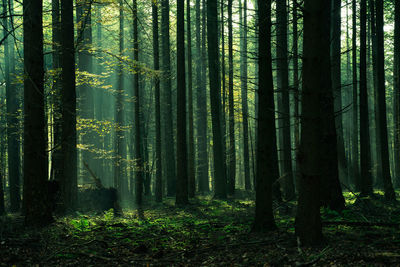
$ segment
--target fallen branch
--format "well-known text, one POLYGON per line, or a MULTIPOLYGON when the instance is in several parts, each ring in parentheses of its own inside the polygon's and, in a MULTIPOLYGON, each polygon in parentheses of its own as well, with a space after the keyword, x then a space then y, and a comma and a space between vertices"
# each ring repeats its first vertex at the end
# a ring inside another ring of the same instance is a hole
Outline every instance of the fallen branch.
POLYGON ((368 222, 342 221, 325 221, 321 223, 324 225, 339 225, 354 226, 371 227, 375 226, 394 227, 399 227, 400 225, 400 224, 396 223, 380 222, 368 222))

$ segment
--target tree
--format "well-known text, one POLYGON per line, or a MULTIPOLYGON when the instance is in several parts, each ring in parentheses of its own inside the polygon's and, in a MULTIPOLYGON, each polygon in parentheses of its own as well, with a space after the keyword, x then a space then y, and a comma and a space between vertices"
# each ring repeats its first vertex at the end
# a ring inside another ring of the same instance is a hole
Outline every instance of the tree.
POLYGON ((387 121, 386 114, 386 94, 385 83, 384 48, 384 38, 383 29, 384 25, 383 12, 383 0, 375 0, 376 8, 375 10, 376 14, 376 37, 377 47, 376 51, 377 85, 378 116, 378 124, 380 136, 380 141, 381 145, 380 154, 382 162, 382 178, 384 186, 385 196, 386 200, 395 200, 395 194, 391 180, 388 145, 387 121))
POLYGON ((329 21, 331 6, 331 0, 304 0, 304 7, 303 63, 302 100, 301 135, 300 145, 297 158, 299 168, 298 172, 299 178, 299 189, 298 208, 295 223, 295 233, 302 245, 310 245, 319 244, 322 240, 322 228, 320 214, 320 194, 323 172, 321 155, 326 152, 322 147, 323 137, 323 112, 322 107, 325 96, 324 95, 331 89, 329 21))
POLYGON ((332 13, 331 34, 332 38, 331 47, 332 75, 332 84, 334 96, 334 106, 336 114, 335 118, 337 141, 338 161, 339 173, 339 177, 342 182, 347 182, 348 178, 347 162, 345 155, 345 150, 343 134, 342 90, 341 75, 341 8, 342 0, 333 0, 332 3, 332 13))
POLYGON ((4 19, 3 17, 4 36, 5 40, 4 45, 4 58, 5 64, 4 68, 5 76, 6 93, 7 123, 7 137, 8 167, 10 199, 10 210, 13 212, 19 211, 21 199, 20 194, 21 194, 20 185, 20 155, 19 126, 18 111, 19 107, 18 90, 14 80, 16 73, 14 55, 14 39, 12 39, 8 32, 9 31, 8 22, 11 21, 11 27, 14 27, 12 14, 11 13, 13 2, 13 0, 2 0, 4 19), (7 19, 7 13, 11 17, 7 19))
POLYGON ((224 162, 221 124, 220 81, 218 46, 218 31, 217 0, 207 0, 207 29, 208 51, 209 76, 210 86, 210 99, 212 123, 213 145, 214 172, 215 186, 215 198, 224 199, 227 197, 226 179, 226 174, 224 166, 224 162))
POLYGON ((289 200, 293 199, 295 195, 291 155, 292 151, 291 147, 290 124, 289 90, 288 71, 288 59, 287 57, 288 53, 287 48, 288 44, 287 35, 287 0, 276 1, 277 7, 277 46, 276 50, 277 56, 277 84, 279 95, 278 100, 279 113, 280 143, 281 153, 280 151, 281 159, 281 176, 284 177, 282 184, 284 190, 285 198, 289 200))
POLYGON ((233 82, 234 67, 233 62, 233 37, 232 14, 232 0, 228 0, 228 40, 229 54, 228 58, 229 64, 229 80, 228 85, 229 101, 229 144, 228 155, 229 165, 228 190, 229 194, 233 195, 235 190, 236 163, 235 135, 235 124, 234 105, 233 82))
MULTIPOLYGON (((243 131, 243 152, 244 170, 245 190, 251 190, 250 174, 249 151, 249 137, 248 108, 248 90, 247 86, 248 80, 248 60, 247 62, 248 57, 247 53, 248 49, 247 38, 247 1, 244 1, 243 6, 243 11, 240 7, 240 16, 242 23, 242 27, 240 28, 241 34, 241 46, 240 44, 241 50, 241 87, 242 109, 242 115, 243 119, 242 123, 243 131)), ((239 3, 241 6, 241 1, 239 3)))
POLYGON ((188 191, 189 197, 194 197, 196 189, 195 174, 195 161, 194 138, 194 133, 193 110, 193 78, 192 55, 192 45, 191 22, 191 11, 190 0, 187 0, 186 2, 187 34, 187 68, 188 72, 187 75, 188 79, 187 83, 188 89, 188 147, 188 191))
POLYGON ((61 66, 62 70, 61 77, 61 103, 62 107, 61 140, 62 173, 61 188, 64 206, 67 211, 75 208, 77 193, 77 155, 76 146, 77 142, 76 131, 76 95, 75 72, 75 64, 74 33, 73 10, 73 5, 71 1, 65 0, 61 0, 61 66))
POLYGON ((164 116, 163 118, 164 124, 164 148, 166 164, 165 165, 167 188, 167 196, 174 196, 176 191, 176 179, 175 156, 174 141, 173 135, 172 110, 171 81, 170 37, 169 30, 170 24, 169 20, 170 16, 169 11, 169 0, 162 0, 161 23, 162 51, 162 69, 163 73, 162 90, 164 93, 164 108, 163 112, 164 116))
POLYGON ((395 0, 395 18, 394 41, 394 78, 395 106, 395 110, 394 114, 395 122, 394 154, 395 158, 395 182, 398 187, 400 184, 400 163, 399 165, 400 157, 400 0, 395 0))
POLYGON ((259 109, 258 107, 257 144, 256 189, 256 201, 255 220, 253 226, 253 231, 258 232, 263 232, 276 229, 272 207, 272 184, 278 177, 278 166, 276 140, 275 117, 275 112, 273 92, 272 62, 271 49, 271 0, 258 0, 258 52, 258 101, 259 109))
POLYGON ((184 205, 188 203, 188 180, 187 176, 188 174, 187 157, 186 124, 186 93, 185 74, 185 70, 184 25, 184 0, 178 0, 177 5, 177 143, 177 177, 176 200, 176 205, 184 205))
POLYGON ((196 164, 197 172, 198 191, 203 193, 209 191, 208 166, 207 131, 207 107, 206 84, 206 62, 205 64, 206 53, 205 38, 206 40, 205 10, 206 8, 204 4, 206 0, 203 0, 202 11, 200 5, 200 0, 196 0, 196 91, 197 95, 196 100, 197 108, 196 112, 197 116, 196 131, 197 129, 197 160, 196 164), (203 26, 201 29, 201 20, 203 26))
MULTIPOLYGON (((156 155, 155 159, 156 163, 156 172, 155 193, 155 197, 157 202, 162 202, 163 191, 162 188, 162 161, 161 157, 162 153, 161 140, 161 114, 160 107, 161 109, 160 98, 160 80, 157 75, 154 80, 155 80, 155 110, 156 136, 156 155)), ((153 33, 153 67, 155 71, 159 71, 159 40, 158 17, 158 3, 154 1, 152 3, 152 11, 153 33)))
POLYGON ((134 115, 134 122, 135 144, 135 154, 134 156, 136 164, 135 169, 135 179, 136 177, 135 186, 135 198, 137 206, 142 204, 143 184, 143 162, 141 150, 141 144, 140 115, 141 111, 139 89, 139 71, 138 67, 139 57, 139 51, 138 28, 137 0, 133 0, 132 8, 133 12, 133 42, 134 56, 133 58, 136 69, 135 70, 133 88, 133 95, 135 100, 134 115))
POLYGON ((48 175, 47 168, 48 164, 47 159, 47 141, 45 131, 46 126, 45 117, 44 92, 44 71, 43 48, 43 33, 42 0, 31 1, 23 0, 23 16, 24 58, 24 71, 25 69, 24 81, 24 155, 23 171, 24 175, 24 189, 23 194, 25 221, 25 225, 36 226, 43 226, 53 221, 52 214, 47 196, 47 181, 48 175))
POLYGON ((366 0, 361 0, 360 5, 360 166, 361 174, 360 185, 361 195, 371 195, 373 190, 372 185, 372 179, 370 169, 371 169, 370 146, 369 123, 369 118, 367 82, 367 66, 366 62, 367 56, 367 50, 366 46, 367 42, 366 38, 367 32, 366 26, 367 5, 366 0))

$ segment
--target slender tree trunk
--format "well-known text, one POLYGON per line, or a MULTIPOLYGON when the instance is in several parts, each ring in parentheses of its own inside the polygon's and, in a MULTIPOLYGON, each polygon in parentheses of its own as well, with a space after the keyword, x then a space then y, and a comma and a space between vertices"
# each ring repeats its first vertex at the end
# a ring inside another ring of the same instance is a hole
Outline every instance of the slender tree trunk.
POLYGON ((162 52, 162 65, 163 75, 162 90, 164 93, 164 109, 163 113, 164 129, 164 149, 166 157, 166 166, 165 166, 167 185, 167 196, 175 196, 176 190, 176 183, 175 152, 174 145, 172 115, 171 76, 170 50, 169 17, 169 0, 162 0, 161 22, 162 52))
POLYGON ((395 127, 394 150, 394 159, 395 163, 394 165, 395 169, 394 174, 395 175, 394 179, 396 187, 400 187, 400 0, 395 0, 395 17, 394 40, 394 69, 393 73, 394 81, 394 99, 396 104, 395 107, 394 117, 395 119, 395 127))
MULTIPOLYGON (((4 52, 5 70, 4 68, 6 90, 7 126, 7 137, 8 159, 8 169, 10 198, 10 210, 13 212, 19 211, 21 199, 20 194, 20 153, 19 126, 18 111, 19 107, 18 92, 14 79, 15 74, 14 51, 14 43, 12 38, 13 34, 8 35, 8 31, 13 30, 8 28, 8 22, 12 21, 12 17, 7 18, 7 15, 12 16, 12 9, 11 8, 13 0, 3 0, 3 11, 4 15, 3 22, 5 43, 4 41, 4 52)), ((10 27, 13 27, 12 22, 10 27)))
POLYGON ((77 142, 76 129, 76 96, 75 73, 75 65, 74 32, 73 9, 72 2, 67 0, 61 0, 61 64, 62 72, 61 76, 62 80, 61 86, 62 108, 61 138, 62 142, 61 148, 62 162, 62 180, 61 185, 63 196, 63 202, 67 211, 75 208, 77 196, 77 155, 76 146, 77 142))
POLYGON ((325 158, 321 158, 326 151, 322 144, 325 140, 326 136, 326 126, 323 121, 327 117, 322 113, 326 112, 325 103, 327 99, 328 93, 331 89, 329 25, 331 5, 331 1, 327 0, 305 0, 304 4, 303 67, 302 102, 301 133, 301 138, 299 150, 297 158, 299 166, 299 190, 298 207, 295 224, 295 229, 298 239, 302 245, 310 245, 319 244, 322 240, 322 230, 320 214, 320 192, 322 184, 322 178, 325 166, 323 166, 325 158))
POLYGON ((196 186, 195 179, 195 161, 194 138, 194 133, 193 110, 193 84, 192 55, 192 45, 191 22, 191 11, 190 0, 187 0, 186 14, 187 20, 187 48, 188 80, 187 84, 188 88, 188 124, 189 122, 188 128, 189 132, 188 133, 188 178, 189 192, 188 190, 189 197, 193 198, 195 195, 196 186))
POLYGON ((352 60, 353 82, 353 101, 352 105, 353 109, 352 116, 353 114, 352 123, 352 149, 351 147, 352 153, 353 176, 355 187, 358 191, 360 188, 360 180, 359 163, 358 140, 358 91, 357 68, 357 37, 356 39, 357 33, 357 13, 356 0, 352 0, 352 13, 353 11, 352 20, 352 60))
POLYGON ((202 17, 200 6, 200 0, 196 0, 196 88, 197 96, 196 100, 197 106, 197 160, 196 166, 197 168, 198 186, 198 190, 203 193, 209 191, 208 166, 207 136, 207 107, 206 84, 206 77, 205 62, 206 52, 205 43, 206 35, 205 31, 206 27, 205 23, 206 19, 204 15, 206 7, 204 6, 205 0, 203 0, 203 15, 202 17), (201 17, 203 20, 203 27, 201 28, 201 17), (202 30, 203 34, 201 34, 201 30, 202 30))
POLYGON ((369 125, 368 95, 367 84, 367 66, 366 62, 367 56, 367 50, 366 43, 367 45, 366 34, 367 34, 366 23, 367 7, 366 0, 361 0, 360 5, 360 158, 361 176, 360 187, 362 195, 371 195, 373 190, 371 172, 370 144, 369 125))
POLYGON ((240 24, 242 25, 240 28, 241 35, 240 42, 241 51, 240 55, 241 69, 241 89, 242 111, 242 115, 243 119, 242 123, 243 131, 243 152, 244 174, 244 178, 245 190, 251 190, 250 173, 249 148, 249 136, 248 113, 248 63, 247 59, 248 57, 247 52, 248 48, 247 41, 247 1, 245 0, 243 4, 243 10, 241 4, 241 0, 239 1, 240 9, 240 24))
POLYGON ((46 127, 45 116, 44 91, 43 29, 42 1, 31 1, 23 0, 23 22, 24 52, 24 68, 25 72, 24 79, 24 162, 23 170, 24 176, 24 202, 25 224, 31 226, 41 226, 50 223, 53 219, 49 201, 47 197, 47 186, 48 172, 46 127))
MULTIPOLYGON (((143 163, 142 152, 140 148, 142 143, 141 140, 141 133, 140 124, 141 126, 140 118, 141 120, 140 113, 141 106, 140 101, 141 99, 139 93, 139 71, 137 68, 134 75, 133 94, 135 100, 134 117, 135 147, 135 153, 134 158, 136 163, 135 170, 135 179, 136 177, 135 186, 135 198, 137 206, 142 204, 143 186, 143 163)), ((137 0, 133 0, 132 6, 133 14, 133 42, 134 56, 133 58, 135 62, 139 63, 139 52, 138 29, 137 0)))
POLYGON ((343 133, 342 91, 341 74, 341 8, 342 0, 333 0, 332 3, 332 13, 331 34, 332 38, 331 47, 332 73, 332 83, 334 95, 334 104, 336 116, 335 117, 337 140, 338 161, 339 175, 340 181, 346 182, 348 173, 347 170, 347 163, 345 155, 345 151, 343 133))
POLYGON ((385 78, 384 53, 384 38, 383 29, 384 25, 383 12, 383 0, 376 0, 376 35, 377 49, 376 54, 377 66, 377 90, 378 110, 379 122, 378 126, 380 135, 381 147, 380 153, 382 162, 382 177, 384 188, 385 194, 385 198, 389 200, 395 200, 395 194, 391 179, 389 158, 388 141, 387 123, 386 110, 385 78))
POLYGON ((276 139, 275 119, 274 94, 272 71, 271 42, 271 0, 258 0, 258 33, 259 37, 258 42, 258 66, 259 64, 258 86, 259 106, 257 134, 258 139, 257 144, 257 170, 256 177, 257 181, 256 186, 256 201, 255 220, 253 226, 253 231, 258 232, 264 232, 276 229, 272 207, 272 183, 278 178, 278 165, 276 139))
MULTIPOLYGON (((5 163, 5 156, 6 144, 5 146, 6 140, 5 141, 6 134, 3 129, 1 129, 0 136, 0 216, 5 214, 5 198, 4 185, 5 179, 4 174, 5 166, 4 161, 5 163)), ((3 94, 1 94, 0 97, 1 113, 0 117, 0 121, 1 125, 6 125, 6 115, 5 117, 6 111, 4 105, 5 99, 3 94)))
POLYGON ((288 69, 288 60, 287 55, 288 51, 287 47, 288 43, 287 36, 287 7, 286 9, 287 2, 286 0, 277 1, 277 49, 276 47, 277 55, 277 76, 279 96, 278 106, 280 111, 279 118, 280 135, 281 159, 281 176, 284 177, 282 182, 285 198, 289 200, 293 199, 295 196, 292 165, 291 150, 290 121, 289 92, 288 69))
MULTIPOLYGON (((162 188, 162 163, 161 156, 162 152, 161 143, 161 119, 160 86, 160 80, 158 76, 155 79, 155 107, 156 139, 156 155, 155 159, 156 163, 155 165, 156 169, 155 195, 156 202, 162 202, 163 191, 162 188)), ((152 2, 152 7, 153 29, 153 67, 156 72, 160 69, 159 64, 159 37, 158 14, 158 6, 156 2, 152 2)))
POLYGON ((215 190, 215 198, 226 199, 227 195, 226 177, 226 173, 224 169, 223 143, 221 124, 221 113, 220 90, 219 64, 218 47, 218 23, 217 0, 207 0, 207 29, 208 51, 209 76, 210 84, 210 94, 211 112, 212 122, 213 144, 214 168, 215 190))
POLYGON ((177 205, 184 205, 188 203, 188 170, 187 157, 186 112, 186 94, 185 71, 185 61, 184 22, 184 0, 178 0, 177 3, 177 179, 176 202, 177 205))
POLYGON ((229 82, 228 86, 229 98, 229 147, 228 151, 229 169, 229 175, 227 183, 228 185, 228 193, 232 195, 234 194, 235 187, 236 165, 235 137, 234 106, 233 81, 233 76, 234 72, 233 65, 233 38, 232 15, 232 0, 228 0, 228 32, 229 62, 229 82))
MULTIPOLYGON (((299 64, 298 41, 298 6, 297 0, 293 0, 293 29, 292 27, 293 35, 292 39, 293 43, 293 82, 294 104, 294 143, 296 151, 296 156, 297 158, 297 152, 299 147, 300 139, 300 122, 299 105, 300 101, 299 82, 299 64)), ((297 188, 298 176, 298 163, 297 165, 298 160, 296 158, 295 176, 295 183, 297 188)))

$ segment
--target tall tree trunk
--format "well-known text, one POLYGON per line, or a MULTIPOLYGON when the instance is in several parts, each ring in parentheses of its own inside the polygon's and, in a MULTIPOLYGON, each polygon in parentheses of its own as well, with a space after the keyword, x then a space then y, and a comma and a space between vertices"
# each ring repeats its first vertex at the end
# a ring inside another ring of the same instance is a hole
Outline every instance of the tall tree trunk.
POLYGON ((281 158, 281 176, 284 177, 282 182, 285 198, 289 200, 293 199, 295 196, 292 165, 291 150, 290 121, 289 92, 288 69, 288 60, 287 56, 288 52, 287 45, 288 45, 287 34, 287 0, 277 1, 277 45, 276 49, 277 57, 277 83, 279 95, 278 107, 280 112, 279 117, 280 136, 281 158))
POLYGON ((241 0, 239 1, 240 9, 240 26, 241 24, 240 31, 241 35, 240 42, 241 54, 240 52, 241 72, 241 89, 242 111, 242 115, 243 119, 242 123, 243 131, 243 152, 244 174, 244 178, 245 190, 251 190, 250 173, 249 148, 249 136, 248 113, 248 97, 247 93, 248 89, 248 69, 247 52, 248 48, 247 39, 247 1, 245 0, 243 4, 243 9, 241 8, 241 0))
POLYGON ((193 198, 195 195, 196 186, 195 179, 195 161, 194 138, 194 133, 193 110, 193 83, 192 54, 192 45, 191 22, 191 11, 190 0, 186 1, 187 33, 187 58, 188 80, 187 84, 188 88, 188 124, 189 122, 188 128, 189 132, 188 133, 188 180, 189 192, 188 190, 189 197, 193 198))
MULTIPOLYGON (((140 118, 140 110, 141 108, 139 90, 139 71, 137 68, 134 75, 133 94, 135 101, 134 115, 135 149, 135 153, 134 158, 136 163, 135 170, 135 195, 136 205, 142 205, 143 185, 143 163, 142 152, 140 148, 142 143, 141 141, 140 118)), ((134 56, 133 58, 135 62, 139 63, 139 52, 138 29, 137 0, 133 0, 132 8, 133 10, 133 42, 134 56)))
POLYGON ((207 0, 207 29, 208 51, 209 76, 210 84, 210 98, 212 122, 213 144, 214 168, 215 190, 215 198, 224 199, 227 197, 226 174, 224 166, 223 146, 222 141, 221 116, 220 87, 220 81, 218 47, 218 23, 217 0, 207 0))
POLYGON ((232 195, 234 194, 235 187, 236 165, 235 136, 234 105, 233 82, 233 76, 234 72, 233 65, 233 38, 232 15, 232 0, 228 0, 228 40, 229 54, 228 58, 229 62, 229 82, 228 86, 229 98, 229 147, 228 151, 229 169, 229 175, 227 183, 228 185, 228 193, 232 195))
POLYGON ((61 185, 64 204, 67 211, 75 208, 77 193, 77 155, 76 146, 77 142, 76 131, 76 96, 75 73, 75 64, 74 33, 73 10, 73 5, 71 1, 65 0, 61 0, 61 66, 62 70, 61 77, 62 81, 61 84, 62 110, 61 137, 62 172, 62 180, 61 185))
MULTIPOLYGON (((156 155, 155 159, 156 163, 155 165, 156 169, 155 195, 156 202, 162 202, 163 191, 162 188, 162 164, 161 155, 162 151, 161 142, 161 118, 160 87, 160 80, 158 76, 154 78, 155 82, 155 107, 156 139, 156 155)), ((152 2, 153 34, 153 67, 156 72, 160 69, 159 62, 159 37, 158 14, 158 6, 156 2, 152 2)))
MULTIPOLYGON (((200 0, 196 0, 196 85, 197 96, 196 101, 197 105, 197 150, 197 164, 196 162, 197 172, 198 190, 203 193, 209 191, 208 166, 207 136, 207 107, 206 84, 206 78, 205 61, 206 53, 205 42, 206 36, 205 32, 206 26, 205 22, 206 20, 205 16, 201 16, 202 14, 200 6, 200 0), (201 30, 201 18, 203 21, 201 30), (203 34, 200 34, 202 30, 203 34)), ((202 10, 204 15, 205 13, 205 0, 203 0, 202 10)))
POLYGON ((353 176, 355 187, 358 191, 360 188, 360 180, 359 163, 358 140, 358 92, 357 69, 357 24, 357 13, 356 0, 352 0, 352 13, 353 11, 352 20, 352 61, 353 83, 353 101, 352 105, 353 109, 352 116, 353 114, 352 123, 352 148, 351 146, 352 154, 353 176))
POLYGON ((380 153, 382 162, 382 178, 384 187, 385 195, 386 200, 395 200, 395 194, 391 179, 389 158, 388 143, 387 123, 386 110, 385 80, 384 57, 384 37, 383 30, 384 26, 383 9, 383 0, 376 0, 376 35, 377 49, 376 54, 377 66, 377 90, 378 110, 379 122, 378 126, 380 135, 381 147, 380 153))
POLYGON ((338 161, 339 175, 340 181, 345 182, 347 181, 348 172, 347 169, 347 163, 345 155, 345 151, 343 133, 342 98, 341 68, 341 8, 342 0, 333 0, 332 3, 332 12, 331 35, 332 42, 331 43, 332 76, 332 84, 334 95, 334 106, 336 115, 335 117, 337 140, 338 161))
POLYGON ((393 73, 394 81, 394 96, 396 105, 395 106, 394 119, 395 117, 395 124, 394 153, 395 169, 394 173, 395 177, 394 178, 395 184, 398 188, 400 185, 400 125, 400 0, 395 0, 395 17, 394 40, 394 69, 393 73))
POLYGON ((322 230, 320 214, 320 194, 322 183, 322 174, 324 170, 324 160, 322 156, 326 152, 323 145, 326 126, 323 121, 326 117, 324 115, 327 95, 331 88, 329 26, 331 4, 331 0, 305 0, 304 4, 303 67, 302 102, 301 133, 301 139, 297 159, 299 167, 299 190, 298 207, 295 224, 295 231, 301 245, 313 245, 322 242, 322 230))
POLYGON ((24 68, 25 72, 24 79, 24 162, 23 170, 24 176, 24 202, 25 224, 31 226, 41 226, 50 223, 53 219, 47 192, 47 186, 48 172, 46 127, 45 116, 44 93, 44 70, 43 47, 43 24, 42 7, 43 3, 41 0, 35 1, 31 1, 23 0, 23 22, 24 52, 24 68))
POLYGON ((371 173, 370 171, 371 167, 370 148, 369 121, 368 99, 367 80, 367 66, 366 62, 367 56, 367 48, 366 46, 367 42, 366 38, 367 32, 366 25, 367 21, 366 17, 367 13, 367 7, 366 0, 361 0, 360 5, 360 158, 361 176, 360 187, 362 195, 371 195, 373 190, 371 173))
POLYGON ((170 25, 169 18, 169 0, 162 0, 161 22, 162 52, 162 65, 163 75, 162 90, 164 93, 164 106, 163 115, 164 127, 164 149, 166 160, 166 166, 165 166, 167 185, 167 196, 174 196, 176 192, 176 183, 175 152, 174 145, 172 115, 171 76, 170 49, 170 38, 169 29, 170 25))
MULTIPOLYGON (((0 216, 4 215, 5 213, 5 194, 4 190, 5 180, 4 174, 5 166, 5 156, 6 144, 5 146, 6 140, 6 134, 4 130, 5 129, 1 129, 0 136, 0 216)), ((5 98, 3 94, 1 94, 0 97, 1 113, 0 118, 0 122, 2 126, 6 125, 6 111, 4 107, 5 98)))
POLYGON ((5 75, 6 92, 7 124, 7 137, 8 159, 8 169, 10 198, 10 210, 13 212, 19 211, 21 199, 20 194, 21 194, 20 185, 20 150, 19 129, 18 108, 19 110, 18 91, 14 81, 15 75, 14 50, 14 42, 12 38, 13 34, 8 35, 8 31, 13 30, 8 28, 8 22, 11 21, 11 27, 14 27, 12 21, 12 5, 13 0, 3 0, 3 11, 4 15, 3 22, 5 43, 4 41, 4 55, 5 67, 4 71, 5 75), (8 14, 11 18, 6 18, 8 14))
POLYGON ((176 205, 184 205, 188 203, 188 174, 186 128, 186 94, 185 71, 185 61, 184 22, 184 0, 178 0, 177 3, 177 176, 176 205))
POLYGON ((278 165, 276 139, 274 95, 272 71, 271 40, 271 0, 258 0, 258 52, 258 66, 259 64, 258 86, 259 106, 257 134, 258 139, 257 144, 256 190, 256 201, 255 220, 253 226, 253 231, 258 232, 263 232, 276 229, 272 207, 272 185, 278 176, 278 165))
MULTIPOLYGON (((116 125, 115 134, 115 151, 114 174, 114 187, 119 192, 117 193, 122 194, 122 179, 124 179, 124 137, 123 126, 124 122, 123 115, 123 97, 124 91, 123 64, 122 60, 119 60, 118 65, 117 73, 118 77, 117 84, 118 82, 117 89, 116 103, 115 118, 116 125)), ((124 43, 124 11, 123 0, 119 0, 119 55, 121 59, 123 57, 124 43)))

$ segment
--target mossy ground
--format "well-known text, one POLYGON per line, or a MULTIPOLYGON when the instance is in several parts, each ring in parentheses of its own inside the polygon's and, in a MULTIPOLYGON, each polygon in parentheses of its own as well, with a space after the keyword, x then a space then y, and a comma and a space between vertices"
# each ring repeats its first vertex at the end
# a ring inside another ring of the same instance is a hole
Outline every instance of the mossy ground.
POLYGON ((375 266, 400 265, 400 227, 395 223, 400 223, 400 205, 396 203, 386 203, 377 191, 377 197, 360 199, 349 193, 344 194, 349 208, 340 213, 321 208, 323 220, 331 222, 367 222, 371 225, 357 225, 325 224, 324 229, 325 243, 317 248, 299 248, 294 233, 295 203, 274 204, 276 220, 279 230, 275 232, 260 234, 250 232, 253 219, 254 203, 251 199, 220 201, 205 197, 195 198, 188 207, 174 207, 172 198, 165 200, 163 204, 150 204, 139 210, 124 210, 124 216, 115 219, 112 210, 101 215, 87 214, 78 214, 72 217, 60 217, 53 224, 42 229, 30 229, 22 227, 22 218, 17 215, 11 215, 1 218, 0 231, 0 266, 25 265, 56 266, 257 266, 319 266, 328 265, 351 266, 375 266), (374 222, 380 222, 381 226, 375 226, 374 222))

